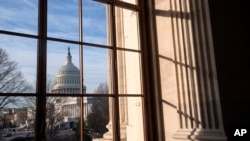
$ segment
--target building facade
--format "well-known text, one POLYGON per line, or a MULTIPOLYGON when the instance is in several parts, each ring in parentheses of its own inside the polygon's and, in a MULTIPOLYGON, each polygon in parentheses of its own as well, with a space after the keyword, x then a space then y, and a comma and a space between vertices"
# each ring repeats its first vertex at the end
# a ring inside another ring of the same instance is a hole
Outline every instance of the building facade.
MULTIPOLYGON (((70 48, 68 48, 68 53, 66 57, 66 63, 59 70, 54 80, 54 84, 52 89, 52 93, 67 94, 79 94, 80 92, 80 80, 79 82, 80 77, 80 73, 78 68, 72 63, 72 57, 70 52, 70 48)), ((57 124, 62 124, 66 128, 74 128, 76 127, 76 123, 79 122, 80 112, 80 99, 77 97, 54 97, 48 99, 48 103, 52 104, 54 106, 53 109, 54 110, 58 113, 60 113, 63 118, 63 123, 61 122, 57 124)), ((84 98, 83 102, 84 104, 84 118, 85 120, 87 116, 91 111, 91 104, 89 103, 87 98, 84 98)), ((84 85, 84 93, 86 92, 86 88, 84 85)))
POLYGON ((10 108, 2 110, 3 118, 1 120, 1 125, 3 128, 19 130, 32 130, 34 129, 35 117, 35 107, 25 107, 21 108, 10 108))

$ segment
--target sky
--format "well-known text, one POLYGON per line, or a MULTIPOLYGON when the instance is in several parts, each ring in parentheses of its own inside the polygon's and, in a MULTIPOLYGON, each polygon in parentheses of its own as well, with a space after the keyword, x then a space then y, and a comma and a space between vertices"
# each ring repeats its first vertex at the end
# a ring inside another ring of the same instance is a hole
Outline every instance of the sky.
MULTIPOLYGON (((0 30, 4 30, 28 34, 37 35, 38 7, 38 0, 0 0, 0 30)), ((48 0, 48 36, 50 37, 66 39, 78 41, 79 37, 78 28, 78 0, 48 0)), ((36 80, 37 54, 37 40, 35 39, 12 36, 0 34, 0 47, 6 50, 9 55, 10 60, 16 61, 26 80, 35 87, 36 80)), ((91 0, 83 0, 83 41, 86 42, 107 45, 106 30, 106 9, 105 5, 91 0)), ((107 82, 107 49, 96 48, 94 47, 84 46, 84 84, 87 88, 87 93, 92 93, 98 87, 99 83, 103 83, 107 82)), ((48 79, 53 81, 60 67, 65 64, 68 47, 70 47, 73 62, 75 66, 79 67, 79 48, 77 45, 52 41, 48 41, 47 46, 47 71, 48 79)))

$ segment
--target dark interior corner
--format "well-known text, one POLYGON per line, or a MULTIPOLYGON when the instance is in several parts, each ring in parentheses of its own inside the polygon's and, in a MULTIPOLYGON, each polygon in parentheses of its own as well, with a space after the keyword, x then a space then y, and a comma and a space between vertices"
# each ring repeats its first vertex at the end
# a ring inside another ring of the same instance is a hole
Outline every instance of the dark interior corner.
POLYGON ((245 7, 243 3, 239 1, 227 0, 209 0, 210 12, 212 28, 214 46, 216 63, 218 79, 221 102, 223 118, 224 125, 227 136, 228 136, 231 128, 234 128, 234 126, 245 126, 249 127, 250 123, 250 118, 249 114, 250 108, 250 84, 249 80, 250 68, 250 55, 247 51, 247 46, 244 34, 246 28, 244 28, 246 17, 244 13, 245 7))

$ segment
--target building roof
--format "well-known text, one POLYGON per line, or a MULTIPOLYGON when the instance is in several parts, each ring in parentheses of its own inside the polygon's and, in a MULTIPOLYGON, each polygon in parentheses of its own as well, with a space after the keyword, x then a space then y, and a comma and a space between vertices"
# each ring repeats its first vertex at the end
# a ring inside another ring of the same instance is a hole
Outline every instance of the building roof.
POLYGON ((70 52, 70 48, 68 48, 68 53, 66 57, 66 61, 65 65, 62 66, 59 70, 54 81, 54 86, 52 90, 52 91, 58 89, 62 89, 75 88, 80 89, 80 82, 79 84, 80 73, 79 69, 72 63, 72 57, 70 52))

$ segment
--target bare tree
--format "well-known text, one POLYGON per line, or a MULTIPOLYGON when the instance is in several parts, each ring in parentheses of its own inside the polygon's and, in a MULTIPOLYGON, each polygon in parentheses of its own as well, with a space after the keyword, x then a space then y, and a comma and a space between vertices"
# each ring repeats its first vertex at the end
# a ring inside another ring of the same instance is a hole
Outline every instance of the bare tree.
MULTIPOLYGON (((11 61, 7 53, 4 49, 0 48, 0 93, 22 93, 34 91, 34 88, 30 85, 28 83, 24 78, 24 77, 21 72, 21 71, 18 70, 18 66, 17 62, 13 61, 11 61)), ((9 104, 16 105, 19 103, 16 101, 20 100, 20 97, 8 96, 1 96, 0 99, 0 110, 7 106, 9 104)))
MULTIPOLYGON (((87 117, 87 127, 91 129, 96 133, 98 133, 102 136, 107 130, 106 126, 109 120, 109 98, 107 97, 96 97, 92 99, 92 113, 90 113, 87 117)), ((96 90, 95 89, 95 93, 100 94, 108 94, 108 87, 107 83, 100 83, 96 90)))
POLYGON ((46 112, 46 133, 48 136, 49 137, 56 134, 57 129, 59 129, 61 125, 62 122, 63 124, 63 120, 66 114, 66 113, 63 109, 61 101, 57 101, 61 99, 59 99, 55 97, 49 97, 48 99, 47 97, 46 112))
POLYGON ((47 93, 51 93, 52 91, 52 90, 54 83, 52 79, 51 78, 53 77, 49 74, 47 74, 46 87, 46 91, 47 93))
POLYGON ((95 89, 95 93, 100 94, 108 94, 108 87, 107 83, 100 83, 98 87, 95 89))
POLYGON ((21 71, 18 70, 18 66, 17 62, 13 61, 10 60, 8 55, 4 49, 0 48, 0 92, 3 93, 20 93, 29 92, 32 90, 32 86, 27 83, 22 74, 21 71))

